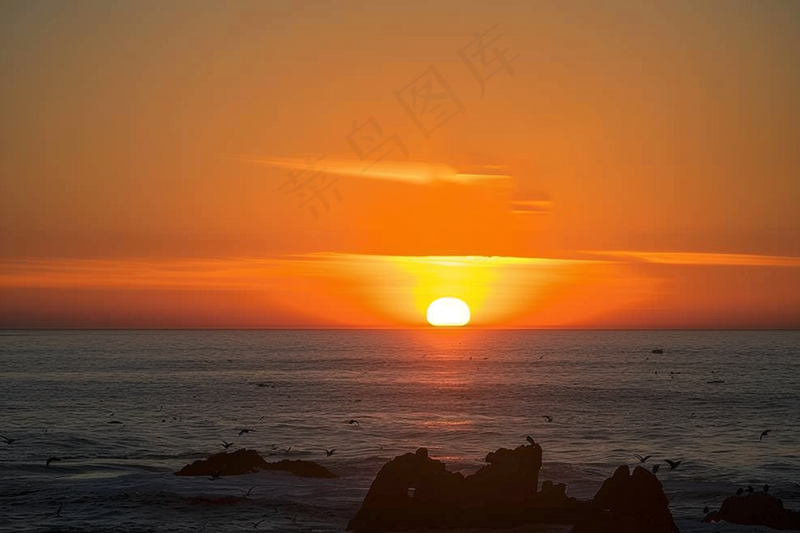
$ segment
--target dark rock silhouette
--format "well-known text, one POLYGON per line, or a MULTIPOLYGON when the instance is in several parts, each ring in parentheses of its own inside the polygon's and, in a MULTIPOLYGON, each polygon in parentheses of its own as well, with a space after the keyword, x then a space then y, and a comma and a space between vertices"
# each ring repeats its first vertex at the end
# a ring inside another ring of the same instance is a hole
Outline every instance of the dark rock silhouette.
POLYGON ((800 530, 800 512, 785 509, 781 500, 771 495, 764 493, 755 493, 742 496, 734 496, 726 498, 718 511, 713 511, 707 514, 703 521, 708 523, 723 521, 740 525, 761 525, 780 530, 800 530))
POLYGON ((580 523, 573 528, 573 533, 665 533, 678 532, 668 506, 669 502, 663 492, 661 483, 656 476, 644 468, 637 466, 632 474, 627 466, 621 466, 604 482, 591 504, 591 513, 587 520, 580 523))
POLYGON ((272 463, 265 461, 255 450, 242 449, 232 452, 221 452, 210 456, 206 459, 198 460, 184 467, 174 475, 181 476, 209 476, 216 477, 248 474, 266 470, 271 471, 287 471, 301 477, 332 478, 338 477, 322 465, 310 461, 294 460, 283 460, 272 463))
POLYGON ((374 532, 431 527, 503 528, 525 523, 573 523, 588 510, 588 504, 566 496, 564 485, 544 482, 541 493, 537 491, 538 473, 542 463, 542 448, 534 443, 511 450, 502 448, 485 456, 488 464, 470 476, 449 472, 444 463, 430 458, 425 448, 397 457, 384 465, 377 475, 359 511, 349 523, 347 529, 365 532, 374 532))
POLYGON ((264 470, 277 471, 287 471, 299 477, 324 478, 336 478, 339 477, 325 467, 317 463, 311 461, 297 460, 289 460, 285 459, 275 462, 267 462, 264 470))

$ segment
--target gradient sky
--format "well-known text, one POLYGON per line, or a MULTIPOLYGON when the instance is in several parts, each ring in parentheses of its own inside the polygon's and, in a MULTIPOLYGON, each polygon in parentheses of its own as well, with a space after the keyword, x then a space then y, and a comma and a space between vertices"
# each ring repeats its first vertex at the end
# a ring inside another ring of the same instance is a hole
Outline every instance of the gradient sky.
POLYGON ((378 6, 367 2, 46 2, 27 0, 0 3, 0 327, 399 327, 423 325, 426 304, 440 296, 462 297, 472 308, 473 325, 496 327, 800 328, 800 4, 792 0, 535 2, 406 1, 378 6), (464 109, 425 138, 394 95, 422 74, 433 64, 464 109), (513 76, 504 70, 485 82, 485 94, 457 52, 494 25, 513 60, 513 76), (320 156, 341 197, 313 216, 297 196, 280 189, 290 175, 320 156), (362 125, 373 116, 386 138, 395 133, 406 146, 368 169, 346 140, 354 122, 362 125))

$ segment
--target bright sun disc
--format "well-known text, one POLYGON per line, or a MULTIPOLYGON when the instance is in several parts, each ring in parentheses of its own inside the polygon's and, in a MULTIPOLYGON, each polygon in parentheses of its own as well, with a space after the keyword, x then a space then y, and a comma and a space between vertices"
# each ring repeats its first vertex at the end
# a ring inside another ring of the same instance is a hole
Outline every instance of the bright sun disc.
POLYGON ((434 326, 463 326, 469 323, 470 319, 470 312, 469 308, 465 302, 457 298, 449 297, 443 297, 432 302, 427 309, 427 321, 434 326))

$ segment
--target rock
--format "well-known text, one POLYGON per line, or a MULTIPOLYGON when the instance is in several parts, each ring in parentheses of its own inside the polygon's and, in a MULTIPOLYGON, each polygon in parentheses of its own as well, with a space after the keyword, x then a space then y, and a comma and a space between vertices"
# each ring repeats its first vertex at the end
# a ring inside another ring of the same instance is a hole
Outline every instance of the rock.
POLYGON ((602 485, 591 504, 591 512, 589 518, 573 528, 573 533, 666 533, 679 532, 669 509, 669 503, 663 492, 662 485, 656 476, 642 467, 636 467, 632 474, 627 466, 621 466, 602 485))
POLYGON ((443 462, 429 458, 426 448, 397 457, 384 465, 377 475, 359 511, 349 523, 347 529, 369 532, 445 527, 496 528, 529 523, 573 523, 587 506, 565 496, 565 486, 549 484, 547 494, 537 492, 538 474, 542 459, 542 450, 536 443, 511 450, 502 448, 485 456, 487 465, 470 476, 449 472, 443 462))
POLYGON ((274 463, 267 462, 263 470, 280 471, 287 471, 299 477, 324 478, 336 478, 338 477, 325 467, 314 462, 301 460, 287 460, 285 459, 274 463))
POLYGON ((771 495, 763 493, 756 493, 743 496, 734 496, 726 498, 718 511, 712 511, 704 518, 703 522, 716 522, 723 521, 740 525, 761 525, 780 530, 800 530, 800 512, 785 509, 781 500, 771 495))
POLYGON ((206 459, 195 461, 174 474, 178 476, 205 476, 216 477, 242 475, 267 470, 275 471, 277 470, 288 471, 300 477, 331 478, 338 477, 325 467, 311 461, 293 460, 283 460, 273 463, 267 462, 255 450, 241 449, 233 452, 222 452, 212 455, 206 459))

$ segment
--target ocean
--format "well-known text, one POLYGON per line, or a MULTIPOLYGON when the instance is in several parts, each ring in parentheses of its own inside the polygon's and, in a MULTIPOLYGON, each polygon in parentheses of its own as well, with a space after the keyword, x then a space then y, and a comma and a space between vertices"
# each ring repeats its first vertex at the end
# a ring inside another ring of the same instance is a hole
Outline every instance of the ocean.
MULTIPOLYGON (((620 464, 637 465, 634 454, 652 455, 645 466, 661 462, 659 475, 681 532, 769 531, 764 528, 700 523, 704 506, 716 508, 739 487, 768 485, 790 510, 800 507, 800 332, 680 331, 510 331, 465 329, 399 330, 176 331, 0 331, 0 434, 17 441, 0 444, 0 532, 66 531, 294 531, 341 532, 358 509, 376 473, 388 460, 423 446, 450 469, 470 473, 480 467, 486 454, 500 447, 517 447, 531 434, 545 451, 540 479, 566 483, 571 496, 589 499, 620 464), (222 450, 222 440, 258 451, 270 461, 285 458, 315 460, 341 476, 337 479, 303 479, 279 472, 217 479, 176 477, 172 473, 194 460, 222 450), (683 460, 677 469, 669 470, 664 459, 683 460), (45 467, 51 455, 63 459, 45 467)), ((518 531, 569 531, 554 527, 518 531)))

